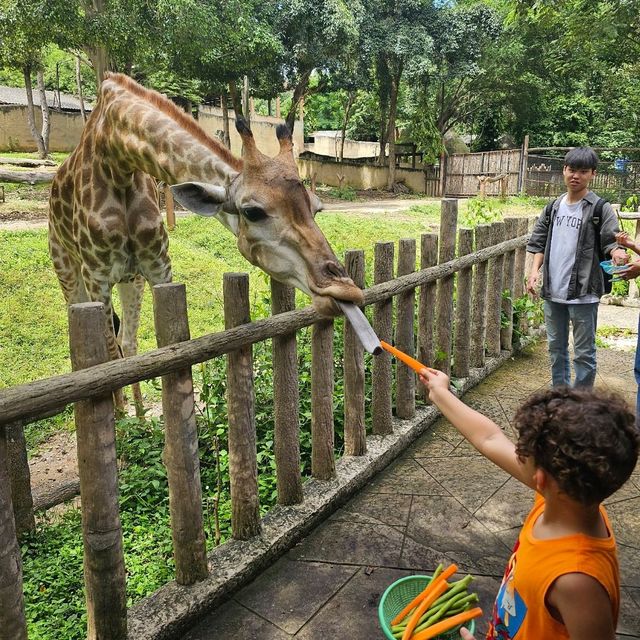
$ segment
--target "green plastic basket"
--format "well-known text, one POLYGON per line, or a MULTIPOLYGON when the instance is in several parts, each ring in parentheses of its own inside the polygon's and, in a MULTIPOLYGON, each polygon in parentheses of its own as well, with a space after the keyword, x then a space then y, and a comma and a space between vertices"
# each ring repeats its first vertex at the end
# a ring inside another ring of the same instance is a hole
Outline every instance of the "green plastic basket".
MULTIPOLYGON (((386 638, 390 640, 396 640, 390 629, 390 623, 393 618, 426 587, 432 576, 422 575, 414 575, 402 578, 391 584, 383 594, 378 607, 379 621, 386 638)), ((459 630, 462 624, 436 637, 442 640, 460 640, 459 630)), ((473 635, 475 629, 475 619, 464 624, 473 635)))

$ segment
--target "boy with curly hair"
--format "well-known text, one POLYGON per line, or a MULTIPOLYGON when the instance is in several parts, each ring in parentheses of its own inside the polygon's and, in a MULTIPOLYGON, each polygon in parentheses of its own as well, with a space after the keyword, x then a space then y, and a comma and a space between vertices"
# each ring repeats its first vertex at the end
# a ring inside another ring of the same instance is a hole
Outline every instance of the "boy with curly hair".
MULTIPOLYGON (((482 454, 508 473, 537 492, 534 505, 524 523, 496 598, 487 639, 524 640, 568 639, 573 640, 614 640, 619 610, 619 570, 614 535, 602 502, 626 482, 636 465, 640 441, 634 415, 620 396, 599 390, 563 387, 546 390, 533 395, 516 411, 515 422, 520 435, 514 444, 493 421, 464 404, 449 390, 449 378, 442 372, 425 369, 420 379, 429 391, 429 398, 461 434, 482 454)), ((465 640, 475 640, 464 627, 460 635, 465 640)))

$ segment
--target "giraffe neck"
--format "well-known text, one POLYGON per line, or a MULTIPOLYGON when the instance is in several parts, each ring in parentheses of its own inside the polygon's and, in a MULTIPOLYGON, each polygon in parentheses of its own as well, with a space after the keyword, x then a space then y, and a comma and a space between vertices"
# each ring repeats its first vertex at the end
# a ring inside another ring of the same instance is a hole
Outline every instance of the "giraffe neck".
POLYGON ((226 186, 233 180, 242 168, 242 161, 237 158, 225 147, 207 135, 195 121, 158 93, 144 89, 125 76, 114 74, 108 76, 102 84, 99 102, 94 114, 96 118, 96 149, 101 149, 112 174, 119 175, 131 174, 138 169, 171 185, 186 181, 199 181, 226 186))

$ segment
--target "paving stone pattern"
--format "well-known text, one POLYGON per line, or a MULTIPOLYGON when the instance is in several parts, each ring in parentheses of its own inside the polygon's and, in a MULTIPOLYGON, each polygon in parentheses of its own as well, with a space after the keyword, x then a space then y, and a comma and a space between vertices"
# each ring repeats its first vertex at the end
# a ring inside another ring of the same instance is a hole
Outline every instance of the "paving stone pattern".
MULTIPOLYGON (((478 577, 472 587, 478 592, 485 614, 489 614, 507 560, 523 520, 532 505, 533 493, 475 452, 449 423, 441 419, 416 443, 310 535, 190 631, 182 640, 286 640, 292 638, 303 640, 383 640, 377 619, 377 604, 386 587, 402 576, 431 572, 440 563, 457 562, 461 571, 478 577)), ((617 637, 621 640, 640 639, 640 470, 636 470, 629 483, 606 502, 619 544, 622 588, 622 608, 617 637)), ((541 345, 509 362, 464 397, 466 402, 492 418, 509 434, 513 435, 512 419, 517 406, 528 394, 551 383, 545 343, 541 345)), ((633 377, 633 352, 599 348, 598 386, 612 387, 635 403, 635 383, 633 377)), ((475 638, 484 638, 487 621, 480 621, 475 638)))

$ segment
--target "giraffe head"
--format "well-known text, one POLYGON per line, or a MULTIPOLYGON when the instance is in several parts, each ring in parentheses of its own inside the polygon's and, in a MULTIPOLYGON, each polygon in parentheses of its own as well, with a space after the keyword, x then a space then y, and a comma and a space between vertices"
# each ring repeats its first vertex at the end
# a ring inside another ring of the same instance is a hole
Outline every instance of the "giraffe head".
POLYGON ((235 123, 243 141, 244 153, 242 169, 226 187, 194 182, 186 182, 172 187, 173 194, 183 206, 202 215, 215 216, 236 235, 239 249, 245 258, 280 282, 294 286, 311 296, 315 307, 321 314, 332 315, 336 310, 334 299, 362 304, 364 294, 347 275, 314 219, 315 214, 323 207, 320 200, 305 188, 300 179, 293 154, 293 145, 290 130, 284 125, 279 125, 276 132, 280 146, 279 154, 272 158, 260 153, 246 121, 240 119, 235 123))

